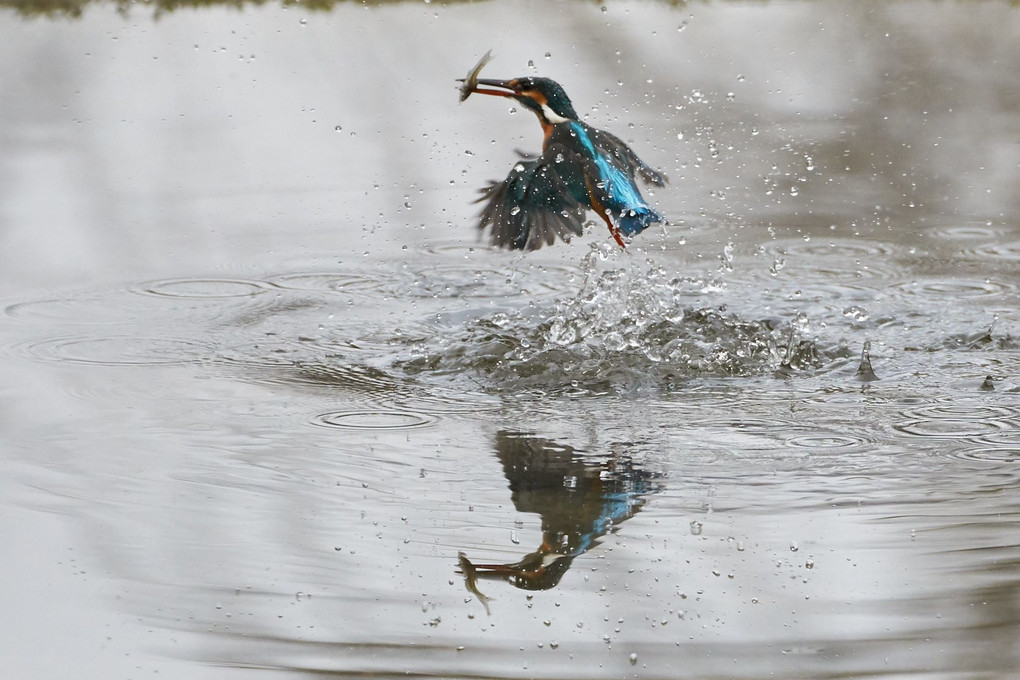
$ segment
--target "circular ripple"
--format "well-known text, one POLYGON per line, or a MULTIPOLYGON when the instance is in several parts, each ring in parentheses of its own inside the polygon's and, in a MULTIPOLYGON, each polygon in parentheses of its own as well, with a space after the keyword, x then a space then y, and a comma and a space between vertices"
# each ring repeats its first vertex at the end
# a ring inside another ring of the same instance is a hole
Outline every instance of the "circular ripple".
POLYGON ((866 267, 854 265, 848 268, 842 268, 838 266, 827 266, 821 263, 809 263, 805 268, 814 274, 820 276, 824 279, 838 279, 838 287, 853 289, 861 289, 874 290, 875 282, 886 285, 888 281, 899 277, 899 272, 890 267, 882 267, 872 264, 866 267))
POLYGON ((979 421, 1006 418, 1014 418, 1020 415, 1020 409, 1011 407, 980 404, 941 404, 908 410, 901 414, 906 417, 919 420, 926 419, 943 419, 979 421))
POLYGON ((990 244, 974 248, 973 252, 978 255, 989 258, 1013 261, 1020 261, 1020 240, 1002 244, 990 244))
POLYGON ((328 292, 361 293, 381 292, 386 285, 377 275, 372 277, 356 274, 349 274, 334 272, 295 272, 274 277, 269 280, 270 284, 279 288, 295 290, 328 292))
POLYGON ((423 244, 418 248, 422 252, 438 255, 456 255, 467 256, 480 251, 496 252, 495 248, 487 245, 483 242, 476 240, 438 240, 423 244))
POLYGON ((1006 463, 1020 462, 1020 447, 1013 448, 981 447, 982 448, 965 449, 957 452, 956 455, 963 459, 983 462, 1006 463))
POLYGON ((87 298, 80 299, 51 299, 19 302, 11 304, 4 308, 4 313, 10 317, 81 324, 108 324, 121 323, 135 319, 136 313, 121 301, 87 298))
POLYGON ((774 253, 781 251, 785 252, 787 256, 794 255, 817 257, 834 257, 863 259, 885 257, 895 252, 893 247, 887 244, 859 240, 821 239, 809 241, 791 239, 775 240, 767 246, 767 250, 774 253))
POLYGON ((1004 229, 995 227, 984 223, 980 224, 976 223, 972 224, 934 227, 926 231, 930 236, 943 239, 959 241, 964 240, 985 240, 1000 237, 1005 231, 1004 229))
POLYGON ((999 432, 994 433, 974 439, 976 443, 985 444, 994 447, 1006 447, 1015 450, 1020 450, 1020 424, 1016 424, 1015 427, 999 432))
POLYGON ((995 420, 947 419, 921 419, 901 422, 893 425, 893 429, 905 434, 931 438, 965 438, 976 437, 1004 430, 1011 428, 1008 422, 995 420))
POLYGON ((832 451, 838 451, 859 450, 871 445, 873 441, 864 436, 830 433, 819 433, 798 436, 788 439, 786 443, 790 447, 832 451))
POLYGON ((204 343, 185 339, 173 338, 126 337, 69 337, 48 339, 24 346, 25 351, 34 358, 48 361, 108 365, 162 365, 186 363, 209 355, 212 349, 204 343))
POLYGON ((184 278, 153 281, 141 284, 133 290, 142 294, 179 299, 215 299, 245 297, 251 297, 267 291, 267 284, 257 281, 235 279, 196 278, 184 278))
POLYGON ((435 422, 435 418, 424 414, 406 411, 337 411, 316 415, 311 419, 311 423, 316 426, 340 429, 367 430, 402 430, 426 427, 431 425, 435 422))
POLYGON ((928 281, 924 282, 908 281, 893 284, 889 287, 914 295, 920 295, 928 299, 948 299, 975 298, 1001 295, 1016 290, 1016 286, 1001 282, 989 281, 952 279, 943 281, 928 281))

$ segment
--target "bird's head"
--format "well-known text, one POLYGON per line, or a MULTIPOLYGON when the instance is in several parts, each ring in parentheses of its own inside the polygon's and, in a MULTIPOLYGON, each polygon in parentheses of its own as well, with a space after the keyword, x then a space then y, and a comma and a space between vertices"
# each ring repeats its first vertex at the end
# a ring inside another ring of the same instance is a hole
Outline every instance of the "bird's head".
POLYGON ((521 77, 509 80, 478 79, 477 84, 486 88, 500 88, 498 89, 486 89, 477 86, 473 91, 478 93, 513 98, 537 114, 544 125, 551 125, 579 119, 571 102, 561 85, 551 79, 538 77, 521 77))

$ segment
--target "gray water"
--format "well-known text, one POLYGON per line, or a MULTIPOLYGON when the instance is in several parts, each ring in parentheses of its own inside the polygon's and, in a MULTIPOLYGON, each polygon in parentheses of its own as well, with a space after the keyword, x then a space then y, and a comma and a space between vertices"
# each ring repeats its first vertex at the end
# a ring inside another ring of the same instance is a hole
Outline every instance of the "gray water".
POLYGON ((290 678, 315 677, 999 679, 1020 673, 1020 12, 1006 2, 587 3, 339 4, 324 12, 276 5, 166 10, 91 4, 79 17, 2 14, 0 32, 0 399, 1 665, 9 678, 290 678), (563 83, 585 121, 618 133, 672 182, 646 196, 672 223, 645 231, 622 253, 599 223, 585 237, 523 256, 489 249, 474 231, 476 190, 541 142, 534 116, 489 97, 457 104, 456 80, 490 47, 497 56, 486 76, 548 75, 563 83), (493 577, 467 584, 457 562, 510 564, 536 552, 564 554, 540 589, 493 577))

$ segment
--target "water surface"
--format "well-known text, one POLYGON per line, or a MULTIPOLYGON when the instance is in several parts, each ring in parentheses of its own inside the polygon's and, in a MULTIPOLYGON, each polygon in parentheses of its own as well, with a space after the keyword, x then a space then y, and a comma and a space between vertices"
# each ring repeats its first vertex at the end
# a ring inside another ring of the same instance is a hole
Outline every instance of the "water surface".
POLYGON ((153 12, 90 4, 78 18, 7 15, 0 28, 5 103, 0 107, 0 434, 0 526, 9 558, 0 562, 5 620, 0 656, 14 677, 365 677, 1008 678, 1020 673, 1020 313, 1020 75, 1020 17, 1007 2, 610 4, 532 3, 338 5, 324 12, 266 5, 153 12), (597 224, 584 238, 523 256, 490 250, 474 233, 476 188, 510 170, 514 149, 535 150, 541 134, 531 115, 482 97, 457 105, 455 79, 492 47, 491 77, 543 74, 563 82, 586 122, 617 132, 672 183, 647 195, 672 224, 647 231, 622 253, 597 224), (477 564, 519 565, 506 579, 481 576, 467 588, 458 554, 477 564))

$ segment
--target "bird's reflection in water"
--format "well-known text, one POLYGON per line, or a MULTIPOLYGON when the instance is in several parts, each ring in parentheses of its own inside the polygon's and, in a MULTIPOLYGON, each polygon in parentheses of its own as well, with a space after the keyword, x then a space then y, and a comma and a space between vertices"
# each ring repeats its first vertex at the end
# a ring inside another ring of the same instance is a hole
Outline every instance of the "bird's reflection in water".
POLYGON ((472 563, 463 552, 458 556, 466 587, 488 608, 487 599, 477 588, 477 578, 502 579, 519 588, 527 590, 546 590, 556 586, 575 558, 595 546, 600 538, 637 512, 644 503, 643 497, 660 489, 659 474, 644 471, 628 457, 614 454, 603 456, 582 455, 571 447, 527 433, 502 431, 496 435, 495 448, 512 491, 512 500, 517 511, 540 514, 542 521, 542 539, 539 547, 516 562, 505 564, 472 563))

